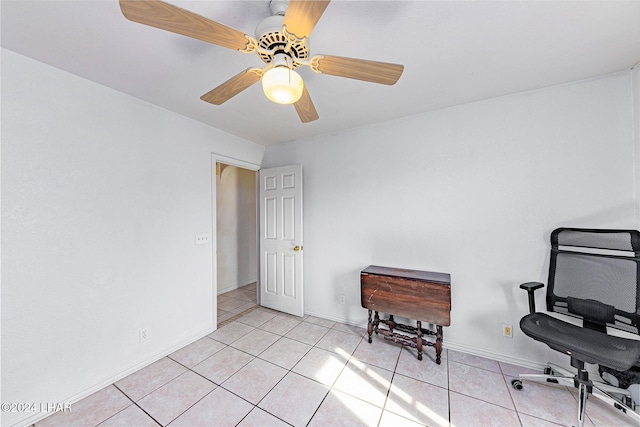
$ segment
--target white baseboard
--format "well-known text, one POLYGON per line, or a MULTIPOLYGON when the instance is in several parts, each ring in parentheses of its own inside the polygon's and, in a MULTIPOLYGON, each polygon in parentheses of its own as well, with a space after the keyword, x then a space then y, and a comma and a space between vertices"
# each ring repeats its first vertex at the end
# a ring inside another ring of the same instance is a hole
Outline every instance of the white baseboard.
MULTIPOLYGON (((57 401, 73 404, 104 388, 147 366, 155 362, 189 344, 211 333, 217 329, 217 325, 213 325, 204 330, 194 334, 184 339, 177 344, 163 350, 157 352, 144 359, 115 372, 109 374, 102 380, 97 383, 69 396, 60 399, 57 401)), ((7 427, 27 427, 51 415, 51 413, 37 413, 17 420, 7 427)))
POLYGON ((486 358, 522 367, 541 371, 542 372, 546 365, 546 363, 542 363, 525 359, 514 357, 469 346, 464 344, 452 342, 443 342, 443 347, 456 351, 486 358))
POLYGON ((217 295, 220 295, 229 292, 233 290, 238 289, 237 285, 236 287, 232 287, 218 288, 217 291, 217 295))
POLYGON ((234 286, 229 286, 222 288, 218 288, 217 291, 217 295, 218 295, 237 289, 250 284, 256 283, 256 279, 252 280, 250 280, 245 283, 241 283, 234 286))
MULTIPOLYGON (((542 371, 547 364, 525 359, 514 357, 477 348, 460 343, 445 340, 443 343, 443 347, 451 350, 458 351, 472 355, 488 358, 500 362, 508 363, 514 365, 542 371)), ((323 313, 318 313, 307 311, 304 313, 310 315, 320 318, 367 329, 367 321, 354 322, 345 319, 327 315, 323 313)))
MULTIPOLYGON (((177 344, 156 353, 121 370, 106 376, 103 380, 79 392, 58 400, 62 402, 75 403, 107 386, 112 384, 189 344, 217 330, 216 326, 211 326, 205 330, 194 334, 186 338, 177 344)), ((445 341, 442 346, 445 348, 502 362, 533 369, 541 370, 545 367, 544 363, 509 356, 477 348, 460 343, 445 341)), ((346 319, 315 312, 306 311, 305 313, 316 317, 366 329, 367 321, 354 322, 346 319)), ((39 413, 15 421, 10 427, 27 427, 51 414, 39 413)))

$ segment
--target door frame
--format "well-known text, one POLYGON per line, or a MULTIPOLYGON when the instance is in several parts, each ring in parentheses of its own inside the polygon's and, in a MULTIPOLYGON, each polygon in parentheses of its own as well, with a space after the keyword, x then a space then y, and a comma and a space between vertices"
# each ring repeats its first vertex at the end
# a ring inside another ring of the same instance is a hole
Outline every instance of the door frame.
MULTIPOLYGON (((211 196, 212 230, 211 235, 212 263, 212 281, 211 285, 213 290, 213 307, 212 311, 213 315, 212 322, 217 330, 217 290, 218 288, 217 277, 217 183, 216 164, 221 163, 257 172, 260 170, 260 165, 215 153, 211 153, 211 196)), ((260 223, 259 212, 259 191, 256 191, 256 234, 258 240, 260 231, 259 228, 260 223)), ((260 282, 259 274, 260 270, 259 258, 257 258, 257 288, 259 290, 260 282)), ((259 173, 256 173, 256 190, 259 190, 259 173)), ((259 244, 257 244, 256 251, 259 256, 259 244)), ((258 306, 261 301, 257 300, 258 306)))

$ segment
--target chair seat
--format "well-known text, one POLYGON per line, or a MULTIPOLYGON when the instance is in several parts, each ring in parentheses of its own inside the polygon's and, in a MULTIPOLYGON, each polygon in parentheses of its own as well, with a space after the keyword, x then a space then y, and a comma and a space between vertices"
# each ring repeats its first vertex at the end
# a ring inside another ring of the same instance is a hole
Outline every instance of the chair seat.
POLYGON ((640 359, 640 341, 609 335, 562 321, 546 314, 537 312, 525 316, 521 319, 520 327, 523 332, 530 337, 546 344, 551 348, 569 355, 586 363, 599 364, 620 371, 626 371, 636 364, 640 359))

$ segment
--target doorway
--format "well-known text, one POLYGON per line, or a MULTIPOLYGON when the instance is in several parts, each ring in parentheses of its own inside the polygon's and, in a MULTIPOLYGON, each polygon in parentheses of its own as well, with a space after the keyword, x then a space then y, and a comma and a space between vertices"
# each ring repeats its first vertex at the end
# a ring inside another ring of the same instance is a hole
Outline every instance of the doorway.
POLYGON ((216 267, 215 273, 217 288, 215 292, 217 296, 217 325, 257 305, 258 262, 257 257, 257 171, 222 162, 218 160, 215 163, 216 207, 216 249, 214 253, 216 267))

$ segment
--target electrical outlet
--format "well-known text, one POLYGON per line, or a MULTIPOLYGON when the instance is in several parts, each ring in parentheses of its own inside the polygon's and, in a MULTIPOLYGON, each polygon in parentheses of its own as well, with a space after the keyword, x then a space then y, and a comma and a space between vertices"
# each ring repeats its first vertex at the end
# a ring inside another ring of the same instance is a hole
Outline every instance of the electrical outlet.
POLYGON ((340 294, 339 297, 339 302, 342 306, 343 305, 346 303, 346 296, 344 294, 340 294))
POLYGON ((149 333, 147 329, 139 329, 139 343, 141 343, 147 340, 149 335, 149 333))
POLYGON ((210 233, 199 233, 195 235, 195 243, 196 245, 200 245, 209 243, 210 239, 210 233))
POLYGON ((503 336, 506 337, 512 338, 512 325, 508 324, 503 324, 502 326, 503 332, 503 336))

